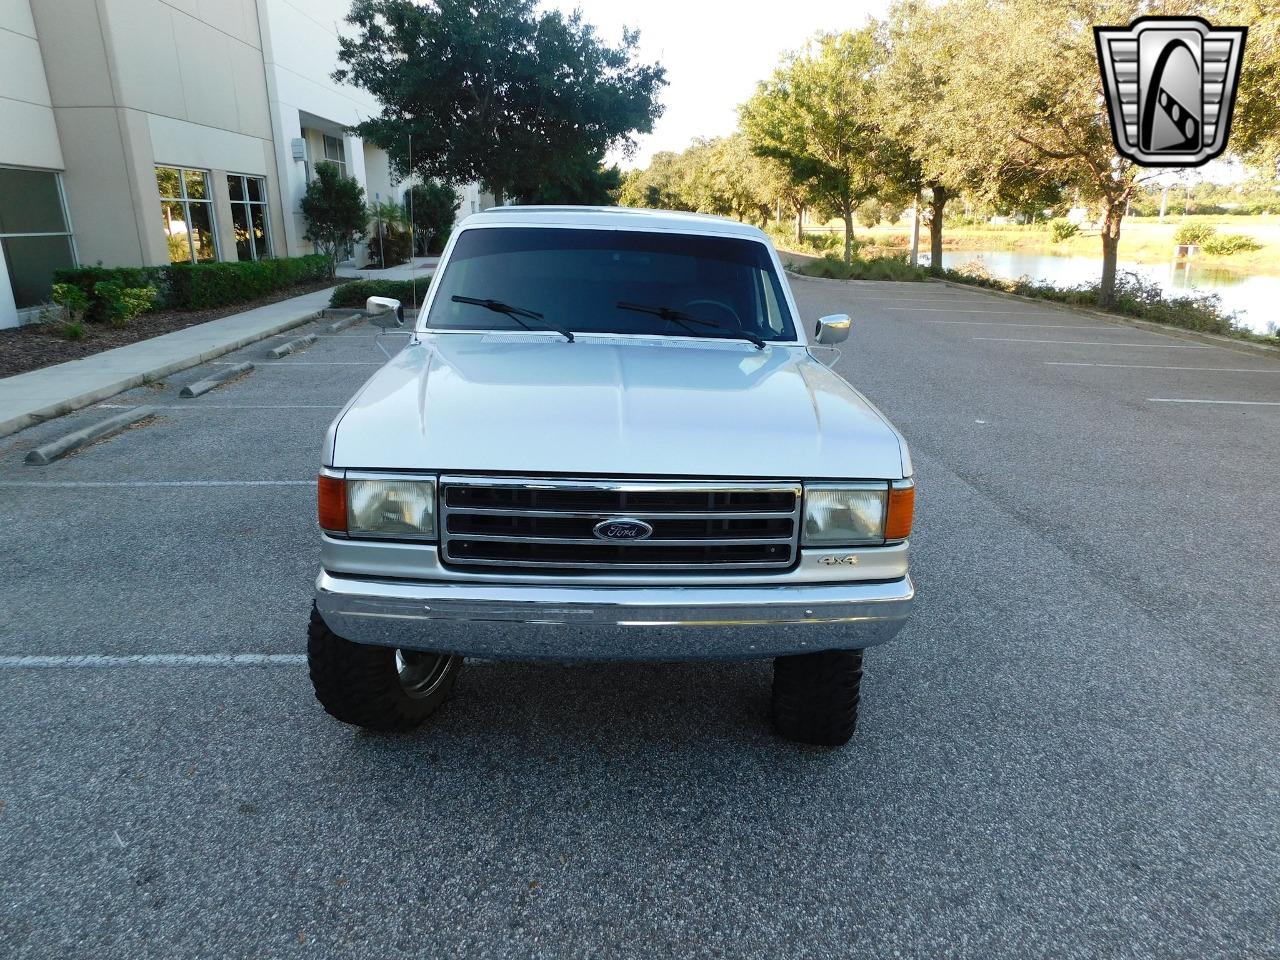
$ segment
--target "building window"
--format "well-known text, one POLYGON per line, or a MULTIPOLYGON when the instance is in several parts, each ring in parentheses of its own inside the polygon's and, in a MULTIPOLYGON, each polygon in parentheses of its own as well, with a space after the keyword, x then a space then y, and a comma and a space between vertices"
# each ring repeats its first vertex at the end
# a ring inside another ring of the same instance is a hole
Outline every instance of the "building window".
POLYGON ((209 177, 206 171, 172 167, 157 166, 156 173, 161 201, 163 222, 171 262, 207 262, 218 259, 209 177))
POLYGON ((228 175, 228 183, 236 245, 237 259, 241 261, 262 259, 271 256, 271 248, 268 225, 266 184, 264 178, 238 175, 228 175))
POLYGON ((323 139, 323 151, 325 161, 333 163, 337 167, 340 174, 346 177, 347 173, 344 144, 342 138, 324 134, 323 139))
POLYGON ((49 300, 54 270, 76 266, 71 236, 67 223, 59 175, 54 172, 0 167, 0 257, 6 266, 16 306, 20 308, 36 306, 49 300))

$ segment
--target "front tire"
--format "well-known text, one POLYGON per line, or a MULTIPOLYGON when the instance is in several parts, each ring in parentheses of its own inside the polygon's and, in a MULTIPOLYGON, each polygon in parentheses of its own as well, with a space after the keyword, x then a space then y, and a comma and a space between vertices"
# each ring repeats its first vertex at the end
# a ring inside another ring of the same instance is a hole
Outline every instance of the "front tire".
POLYGON ((775 658, 772 697, 774 727, 780 735, 794 741, 823 746, 839 746, 847 743, 856 730, 862 672, 862 650, 822 652, 775 658))
POLYGON ((408 730, 421 724, 442 706, 452 689, 462 664, 463 657, 357 644, 333 633, 313 605, 308 633, 308 666, 316 697, 328 714, 344 722, 372 730, 387 731, 408 730))

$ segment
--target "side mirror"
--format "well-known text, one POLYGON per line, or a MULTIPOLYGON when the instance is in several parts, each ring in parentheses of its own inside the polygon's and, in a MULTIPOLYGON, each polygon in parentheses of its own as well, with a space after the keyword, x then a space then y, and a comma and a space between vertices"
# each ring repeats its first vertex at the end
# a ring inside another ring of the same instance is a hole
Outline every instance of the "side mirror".
POLYGON ((377 296, 371 296, 366 301, 365 311, 369 314, 371 322, 379 326, 387 327, 404 325, 404 311, 400 301, 393 298, 377 296), (394 318, 390 315, 394 313, 394 318))
POLYGON ((846 340, 850 334, 851 320, 848 314, 836 314, 823 317, 816 321, 815 330, 815 343, 822 345, 833 346, 846 340))

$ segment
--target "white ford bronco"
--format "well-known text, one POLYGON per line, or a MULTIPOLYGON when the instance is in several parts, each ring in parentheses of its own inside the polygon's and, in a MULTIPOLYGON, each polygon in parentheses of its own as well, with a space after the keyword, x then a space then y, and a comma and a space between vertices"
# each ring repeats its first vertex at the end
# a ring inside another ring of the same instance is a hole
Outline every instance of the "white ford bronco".
MULTIPOLYGON (((452 234, 405 347, 361 388, 326 432, 318 487, 321 563, 309 633, 309 666, 317 697, 333 717, 372 729, 403 729, 419 724, 445 702, 465 657, 567 661, 774 658, 773 720, 782 736, 831 746, 848 741, 857 721, 862 649, 889 640, 905 622, 915 596, 907 559, 914 498, 911 461, 903 437, 864 397, 817 359, 812 347, 846 339, 848 316, 823 316, 808 339, 776 254, 766 235, 753 227, 714 217, 627 209, 516 207, 473 214, 452 234)), ((397 303, 373 300, 370 313, 395 309, 397 303)))

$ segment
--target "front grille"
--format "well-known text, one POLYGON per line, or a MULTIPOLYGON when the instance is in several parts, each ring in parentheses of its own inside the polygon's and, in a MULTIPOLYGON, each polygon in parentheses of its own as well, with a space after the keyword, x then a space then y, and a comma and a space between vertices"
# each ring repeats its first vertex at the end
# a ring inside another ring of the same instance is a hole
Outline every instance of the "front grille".
POLYGON ((440 480, 441 546, 446 565, 537 570, 673 570, 786 568, 796 562, 801 486, 784 482, 620 481, 519 479, 445 476, 440 480), (639 520, 653 529, 648 538, 620 541, 596 536, 596 526, 611 519, 639 520))

